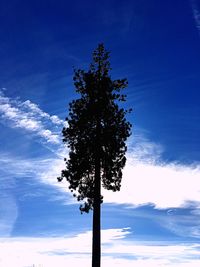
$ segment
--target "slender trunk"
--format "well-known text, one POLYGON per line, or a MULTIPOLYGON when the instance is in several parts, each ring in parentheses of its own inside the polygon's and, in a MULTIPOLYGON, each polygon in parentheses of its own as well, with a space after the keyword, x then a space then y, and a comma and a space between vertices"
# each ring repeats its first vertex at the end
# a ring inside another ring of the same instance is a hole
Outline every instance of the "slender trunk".
MULTIPOLYGON (((97 197, 94 201, 93 214, 93 233, 92 256, 92 267, 100 267, 101 251, 101 227, 100 218, 101 208, 100 197, 97 197)), ((100 189, 100 185, 97 185, 96 188, 96 194, 99 196, 100 196, 100 189)), ((99 182, 96 183, 99 184, 99 182)))
POLYGON ((97 131, 98 129, 97 140, 96 154, 95 161, 95 186, 94 191, 95 189, 94 195, 93 214, 93 230, 92 249, 92 267, 100 267, 101 263, 101 187, 100 160, 100 156, 99 151, 100 153, 98 136, 99 134, 99 123, 97 123, 97 131))

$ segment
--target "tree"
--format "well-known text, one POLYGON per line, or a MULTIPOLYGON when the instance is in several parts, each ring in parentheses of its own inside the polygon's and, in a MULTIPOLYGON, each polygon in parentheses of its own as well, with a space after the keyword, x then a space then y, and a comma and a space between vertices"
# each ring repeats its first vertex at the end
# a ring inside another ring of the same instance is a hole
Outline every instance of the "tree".
POLYGON ((125 154, 127 150, 126 141, 131 133, 131 125, 126 119, 126 114, 131 111, 119 107, 118 102, 122 102, 126 100, 126 95, 121 94, 121 90, 127 87, 127 79, 122 79, 112 80, 109 74, 110 69, 109 54, 105 49, 103 44, 99 44, 97 48, 93 53, 93 60, 88 71, 79 69, 74 71, 74 83, 76 92, 80 94, 80 98, 72 101, 69 105, 69 114, 66 119, 68 126, 63 128, 63 142, 67 144, 69 149, 69 157, 64 159, 66 163, 66 169, 62 170, 61 177, 57 178, 60 182, 65 178, 69 183, 69 188, 74 194, 78 201, 85 201, 80 206, 81 213, 93 210, 93 234, 92 257, 92 267, 100 267, 101 248, 100 235, 100 226, 101 204, 103 200, 101 193, 101 186, 109 190, 116 191, 120 190, 122 175, 122 170, 126 162, 125 154))

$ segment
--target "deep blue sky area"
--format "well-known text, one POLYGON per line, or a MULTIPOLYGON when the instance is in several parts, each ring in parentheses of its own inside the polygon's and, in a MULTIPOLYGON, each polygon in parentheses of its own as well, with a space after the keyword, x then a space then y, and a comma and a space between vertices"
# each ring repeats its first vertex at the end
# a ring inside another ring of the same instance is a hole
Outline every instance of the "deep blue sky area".
POLYGON ((113 69, 113 77, 127 77, 129 82, 128 97, 128 104, 134 107, 133 122, 149 131, 150 138, 163 144, 168 153, 163 155, 170 160, 178 160, 190 162, 199 160, 199 144, 198 139, 200 128, 197 122, 199 117, 199 76, 200 68, 199 35, 192 12, 190 1, 160 1, 46 1, 19 1, 1 2, 0 14, 1 28, 1 46, 0 50, 1 64, 0 70, 1 76, 1 86, 9 89, 8 93, 14 96, 20 96, 24 99, 30 98, 34 102, 39 103, 42 108, 51 113, 61 113, 64 119, 65 108, 68 102, 66 96, 73 97, 72 67, 87 68, 91 58, 91 53, 99 42, 104 42, 106 47, 111 53, 111 61, 113 69))
POLYGON ((127 78, 128 82, 126 108, 133 108, 133 112, 127 116, 133 125, 132 134, 128 141, 127 165, 124 170, 121 191, 117 193, 102 192, 105 196, 102 211, 102 229, 103 267, 123 265, 125 267, 161 266, 174 267, 174 262, 179 267, 186 267, 185 262, 193 266, 199 266, 200 216, 200 75, 200 0, 103 0, 99 1, 85 0, 64 1, 46 0, 39 1, 1 0, 0 5, 0 177, 0 265, 22 267, 31 265, 54 267, 59 261, 59 266, 80 266, 80 254, 86 267, 90 249, 92 214, 80 215, 79 206, 68 190, 66 183, 58 184, 56 179, 63 167, 63 158, 67 153, 62 143, 61 133, 68 110, 68 103, 78 96, 75 92, 73 84, 73 67, 87 70, 92 59, 92 53, 99 43, 104 43, 106 49, 110 51, 111 75, 113 79, 127 78), (27 258, 21 258, 12 240, 19 242, 18 249, 27 249, 27 258), (13 251, 12 257, 13 261, 6 256, 7 251, 13 251), (76 244, 84 244, 85 250, 81 248, 76 244), (67 253, 71 253, 75 256, 69 259, 67 253), (1 246, 6 241, 7 246, 1 246), (38 249, 34 247, 36 241, 38 249))

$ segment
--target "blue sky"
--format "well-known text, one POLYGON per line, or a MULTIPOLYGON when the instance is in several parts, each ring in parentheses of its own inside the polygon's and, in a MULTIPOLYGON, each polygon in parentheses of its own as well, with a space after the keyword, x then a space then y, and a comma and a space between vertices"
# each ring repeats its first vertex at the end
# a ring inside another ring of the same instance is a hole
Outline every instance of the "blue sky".
POLYGON ((64 166, 63 157, 67 155, 67 149, 63 146, 61 133, 67 114, 68 103, 75 97, 73 82, 73 66, 87 69, 91 61, 91 54, 100 42, 104 42, 105 46, 111 53, 112 79, 126 77, 129 82, 126 106, 134 110, 128 118, 133 125, 133 133, 128 142, 127 164, 124 170, 121 191, 116 193, 104 191, 104 203, 102 207, 102 267, 114 266, 137 267, 175 267, 195 267, 200 265, 200 144, 200 105, 200 1, 195 0, 151 1, 146 0, 68 1, 42 1, 2 0, 0 4, 0 59, 0 172, 0 267, 25 267, 34 265, 38 267, 71 266, 90 266, 91 252, 91 236, 92 214, 80 214, 76 201, 71 195, 65 182, 58 184, 56 178, 64 166))

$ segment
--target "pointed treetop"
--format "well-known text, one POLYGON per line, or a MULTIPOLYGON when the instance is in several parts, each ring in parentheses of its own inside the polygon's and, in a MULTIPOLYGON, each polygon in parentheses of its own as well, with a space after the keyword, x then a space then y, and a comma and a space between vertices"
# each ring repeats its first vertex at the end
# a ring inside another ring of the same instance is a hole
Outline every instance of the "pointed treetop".
POLYGON ((94 50, 93 55, 93 61, 90 66, 90 71, 98 73, 99 76, 108 76, 109 69, 110 71, 111 69, 109 59, 110 55, 110 51, 109 53, 105 48, 103 43, 100 43, 96 49, 94 50))

